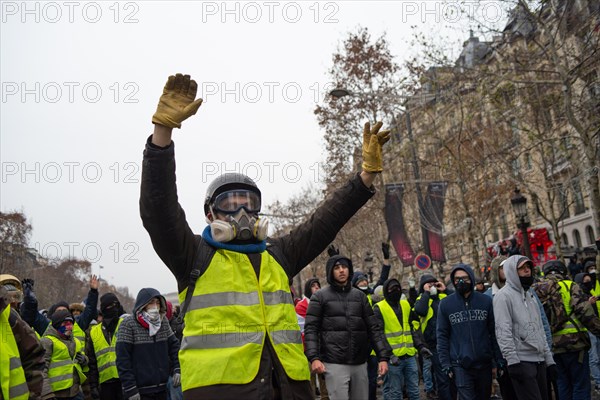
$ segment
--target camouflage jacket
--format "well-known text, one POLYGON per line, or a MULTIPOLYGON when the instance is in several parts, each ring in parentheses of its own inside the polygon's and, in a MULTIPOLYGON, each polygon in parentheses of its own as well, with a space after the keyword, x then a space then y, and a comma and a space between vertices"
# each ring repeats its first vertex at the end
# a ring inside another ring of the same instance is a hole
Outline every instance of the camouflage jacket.
POLYGON ((596 336, 600 336, 600 319, 595 314, 592 306, 587 300, 579 285, 573 282, 571 286, 570 295, 571 315, 567 315, 562 299, 558 282, 563 281, 561 275, 549 275, 548 277, 535 284, 534 288, 544 307, 544 310, 548 318, 553 336, 553 342, 552 351, 556 354, 581 351, 583 350, 587 351, 591 347, 589 337, 585 331, 560 335, 555 335, 555 333, 561 330, 570 318, 575 317, 580 323, 584 327, 596 336))

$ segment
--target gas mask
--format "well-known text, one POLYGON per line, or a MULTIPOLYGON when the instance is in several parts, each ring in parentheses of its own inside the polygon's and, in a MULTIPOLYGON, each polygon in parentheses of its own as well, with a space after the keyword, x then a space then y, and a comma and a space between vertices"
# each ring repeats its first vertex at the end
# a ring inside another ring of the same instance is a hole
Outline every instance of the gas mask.
POLYGON ((209 221, 212 236, 215 241, 222 242, 228 242, 235 239, 245 241, 254 239, 260 241, 264 240, 268 233, 268 219, 257 217, 260 210, 260 195, 250 190, 244 190, 238 189, 225 192, 218 195, 210 206, 210 210, 213 216, 213 221, 209 221), (226 216, 225 220, 215 218, 218 213, 226 216))
POLYGON ((235 239, 245 241, 253 239, 260 241, 264 240, 267 236, 268 230, 268 219, 258 217, 253 215, 249 215, 243 207, 233 215, 227 215, 227 221, 219 220, 215 219, 214 221, 210 222, 210 226, 212 237, 215 241, 224 243, 235 239))

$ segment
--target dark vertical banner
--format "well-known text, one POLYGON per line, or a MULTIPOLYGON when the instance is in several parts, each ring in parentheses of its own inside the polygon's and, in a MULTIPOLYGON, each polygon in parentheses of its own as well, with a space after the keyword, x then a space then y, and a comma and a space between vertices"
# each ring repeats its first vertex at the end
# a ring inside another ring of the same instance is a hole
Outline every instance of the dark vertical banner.
POLYGON ((389 184, 384 186, 386 190, 385 205, 385 218, 390 239, 403 265, 408 266, 413 265, 414 261, 415 255, 407 235, 404 223, 402 201, 404 190, 404 184, 389 184))
POLYGON ((444 252, 443 237, 442 233, 444 209, 445 194, 447 186, 447 182, 433 182, 428 185, 426 198, 422 216, 427 233, 430 249, 430 256, 433 261, 444 262, 446 261, 444 252))

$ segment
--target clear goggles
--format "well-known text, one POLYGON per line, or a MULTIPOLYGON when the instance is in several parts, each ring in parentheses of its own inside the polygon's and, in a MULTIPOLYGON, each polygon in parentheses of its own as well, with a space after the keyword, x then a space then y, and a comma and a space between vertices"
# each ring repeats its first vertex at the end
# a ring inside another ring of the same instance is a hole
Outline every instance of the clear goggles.
POLYGON ((213 203, 212 207, 215 211, 227 214, 234 214, 242 208, 244 208, 247 213, 256 214, 261 210, 261 200, 258 194, 249 190, 230 190, 217 195, 213 203))

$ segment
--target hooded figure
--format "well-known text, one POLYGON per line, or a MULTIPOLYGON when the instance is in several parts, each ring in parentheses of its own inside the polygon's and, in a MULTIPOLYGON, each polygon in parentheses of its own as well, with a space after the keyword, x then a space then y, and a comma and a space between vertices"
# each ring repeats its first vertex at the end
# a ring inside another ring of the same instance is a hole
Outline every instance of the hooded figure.
POLYGON ((320 290, 321 286, 321 285, 318 278, 314 277, 309 279, 305 282, 303 295, 307 298, 308 298, 309 300, 313 293, 312 287, 315 282, 320 290))
MULTIPOLYGON (((511 381, 515 392, 527 399, 545 399, 547 395, 547 387, 546 368, 555 364, 544 331, 540 309, 537 300, 529 289, 533 283, 533 276, 534 266, 530 259, 521 255, 513 255, 504 262, 503 267, 506 278, 506 285, 494 296, 493 301, 496 335, 503 358, 506 360, 511 381), (533 380, 538 385, 532 385, 533 380)), ((556 367, 552 367, 554 375, 556 367)))
POLYGON ((132 315, 125 317, 118 330, 116 347, 117 367, 125 398, 130 398, 136 394, 158 396, 163 393, 166 397, 168 377, 173 375, 173 386, 180 386, 180 372, 178 356, 179 343, 170 327, 166 315, 167 307, 165 299, 155 288, 144 288, 138 293, 132 315))
POLYGON ((439 303, 437 322, 437 349, 442 368, 450 378, 456 378, 456 382, 465 382, 464 386, 457 387, 460 398, 477 399, 489 399, 491 391, 492 369, 501 357, 496 341, 492 301, 490 297, 474 290, 475 277, 472 268, 465 264, 458 264, 453 269, 450 275, 451 280, 457 290, 439 303))
POLYGON ((305 325, 305 335, 306 355, 311 364, 313 371, 320 373, 327 371, 326 377, 328 392, 331 397, 338 397, 345 389, 345 396, 348 396, 348 379, 351 383, 351 397, 356 398, 368 398, 368 382, 366 364, 372 342, 380 361, 380 373, 385 374, 388 360, 391 355, 391 350, 383 334, 382 328, 374 314, 365 294, 351 285, 353 270, 351 259, 336 254, 326 262, 327 281, 330 285, 314 293, 308 307, 305 325))
POLYGON ((495 295, 505 284, 506 278, 504 273, 503 262, 508 258, 502 255, 501 255, 494 258, 491 263, 490 268, 490 278, 492 285, 486 292, 487 295, 491 296, 495 295))

